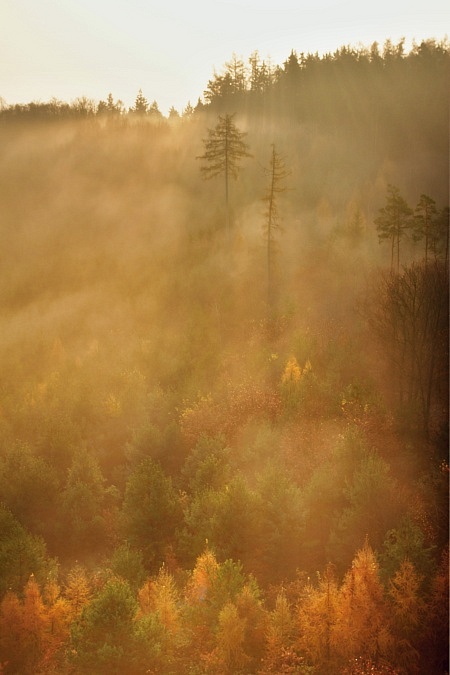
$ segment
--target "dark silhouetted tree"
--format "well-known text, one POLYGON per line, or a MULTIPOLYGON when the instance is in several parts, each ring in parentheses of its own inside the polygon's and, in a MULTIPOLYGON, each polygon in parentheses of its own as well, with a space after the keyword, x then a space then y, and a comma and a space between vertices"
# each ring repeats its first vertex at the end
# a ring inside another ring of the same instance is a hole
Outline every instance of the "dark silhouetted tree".
POLYGON ((264 61, 260 62, 260 57, 258 51, 254 51, 249 58, 250 70, 250 92, 253 94, 263 94, 268 90, 272 82, 272 68, 264 61))
POLYGON ((435 257, 439 257, 444 260, 446 268, 448 268, 449 256, 449 245, 450 223, 450 211, 448 205, 438 213, 436 221, 436 226, 431 244, 435 257))
POLYGON ((157 571, 164 560, 169 547, 173 542, 175 530, 181 523, 181 508, 178 495, 172 484, 171 478, 165 474, 159 463, 147 458, 134 470, 127 481, 122 512, 122 518, 124 531, 131 545, 143 553, 145 567, 150 570, 157 571))
POLYGON ((204 139, 205 153, 197 158, 204 162, 201 171, 206 180, 220 175, 224 175, 225 187, 226 223, 227 231, 230 231, 229 182, 231 178, 237 179, 239 172, 239 162, 245 157, 251 157, 248 146, 244 140, 246 133, 239 131, 234 122, 234 115, 227 114, 223 116, 219 116, 218 124, 212 129, 208 129, 208 138, 204 139))
POLYGON ((183 118, 191 118, 194 113, 194 108, 190 102, 189 100, 188 102, 184 109, 182 113, 183 118))
POLYGON ((263 229, 267 253, 267 297, 269 310, 273 309, 275 298, 275 261, 277 250, 277 235, 281 230, 278 208, 278 203, 277 199, 278 195, 286 191, 285 183, 285 179, 290 175, 290 171, 286 168, 284 160, 280 153, 277 152, 273 144, 269 166, 265 171, 268 178, 268 183, 263 200, 266 205, 265 220, 263 229))
POLYGON ((124 103, 120 100, 114 101, 112 93, 109 93, 106 101, 101 100, 98 104, 97 109, 97 115, 120 116, 124 111, 124 103))
POLYGON ((169 120, 176 120, 180 119, 180 115, 178 111, 176 110, 174 106, 170 106, 172 107, 169 110, 169 120))
POLYGON ((436 412, 447 409, 447 391, 444 383, 448 381, 448 274, 444 265, 437 261, 432 265, 413 264, 401 274, 385 274, 377 284, 370 301, 369 320, 384 349, 384 354, 388 357, 393 377, 392 382, 396 383, 395 395, 403 415, 407 415, 408 426, 414 425, 428 437, 430 430, 431 413, 433 402, 436 412))
POLYGON ((61 501, 60 505, 63 525, 66 529, 64 540, 64 546, 73 552, 81 549, 95 551, 105 543, 107 534, 106 522, 104 515, 106 492, 104 484, 105 480, 97 461, 87 450, 81 450, 74 457, 68 472, 68 477, 66 487, 61 493, 61 501))
POLYGON ((53 562, 47 558, 46 546, 42 538, 28 533, 5 505, 0 503, 0 597, 9 589, 15 592, 21 592, 30 574, 34 573, 39 580, 44 580, 52 568, 53 562))
POLYGON ((149 105, 147 100, 144 96, 141 89, 139 89, 135 102, 134 106, 129 110, 132 114, 141 115, 146 115, 149 109, 149 105))
POLYGON ((148 109, 148 114, 154 121, 158 121, 164 118, 159 108, 157 101, 156 100, 151 103, 148 109))
POLYGON ((412 563, 406 557, 389 584, 389 596, 391 608, 391 621, 396 643, 395 656, 396 664, 401 666, 403 672, 418 672, 417 664, 419 657, 419 653, 416 647, 418 634, 422 631, 423 603, 420 594, 421 577, 417 573, 412 563))
POLYGON ((110 580, 102 589, 97 596, 84 607, 80 619, 72 625, 72 637, 73 651, 71 655, 78 673, 104 673, 137 672, 132 669, 135 643, 134 622, 138 606, 137 602, 127 583, 121 580, 110 580))
POLYGON ((421 630, 420 651, 422 668, 421 672, 437 673, 447 673, 449 669, 449 552, 448 544, 442 554, 439 567, 432 581, 431 592, 426 604, 424 621, 421 630))
POLYGON ((398 273, 400 265, 400 241, 411 224, 411 219, 412 211, 401 195, 398 188, 390 184, 387 189, 386 206, 379 210, 379 215, 374 221, 377 229, 380 242, 384 240, 390 240, 391 244, 391 270, 394 270, 394 254, 396 249, 396 268, 398 273))
POLYGON ((424 194, 422 194, 414 212, 413 227, 413 239, 416 241, 424 241, 424 251, 425 263, 427 263, 431 244, 435 238, 434 233, 437 211, 435 201, 430 197, 424 194))
POLYGON ((225 104, 232 102, 235 107, 239 102, 236 97, 241 98, 243 94, 247 91, 247 75, 245 65, 243 60, 233 53, 230 61, 225 63, 224 69, 222 73, 214 72, 213 78, 208 81, 207 88, 204 93, 204 98, 212 104, 217 103, 225 104))

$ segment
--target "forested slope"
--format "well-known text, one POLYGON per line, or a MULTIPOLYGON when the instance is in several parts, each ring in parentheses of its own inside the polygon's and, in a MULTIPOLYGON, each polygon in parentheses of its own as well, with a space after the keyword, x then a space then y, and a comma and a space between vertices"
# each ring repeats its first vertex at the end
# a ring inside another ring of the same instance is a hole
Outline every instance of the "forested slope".
POLYGON ((276 69, 252 54, 248 69, 237 56, 207 83, 204 102, 166 119, 139 94, 134 108, 126 112, 113 98, 95 105, 86 101, 4 107, 0 112, 1 339, 0 344, 0 668, 6 673, 444 673, 448 661, 448 46, 429 40, 404 53, 401 45, 342 51, 323 57, 293 53, 276 69), (222 163, 215 177, 204 181, 211 139, 224 122, 245 145, 226 188, 222 163))

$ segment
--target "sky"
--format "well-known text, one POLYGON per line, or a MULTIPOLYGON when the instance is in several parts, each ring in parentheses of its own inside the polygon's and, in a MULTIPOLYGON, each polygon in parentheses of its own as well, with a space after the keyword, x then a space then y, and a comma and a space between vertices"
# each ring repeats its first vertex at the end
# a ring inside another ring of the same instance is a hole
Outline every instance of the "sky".
POLYGON ((408 50, 414 38, 417 42, 430 38, 443 39, 450 34, 450 3, 445 0, 375 0, 369 3, 362 0, 269 0, 65 0, 0 0, 0 97, 6 104, 48 101, 53 97, 68 102, 83 96, 99 101, 111 93, 115 99, 121 99, 127 108, 133 105, 139 88, 150 103, 156 100, 164 116, 172 105, 181 113, 189 101, 194 106, 216 71, 220 73, 225 63, 235 54, 246 62, 254 50, 274 65, 282 65, 293 49, 300 53, 331 53, 342 46, 369 46, 375 41, 382 45, 389 37, 395 44, 403 37, 408 50))

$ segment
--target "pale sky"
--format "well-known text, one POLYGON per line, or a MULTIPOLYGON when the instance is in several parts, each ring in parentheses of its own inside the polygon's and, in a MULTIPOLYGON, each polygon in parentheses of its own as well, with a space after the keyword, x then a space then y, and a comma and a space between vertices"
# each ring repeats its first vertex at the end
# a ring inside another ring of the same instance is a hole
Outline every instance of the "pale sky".
POLYGON ((344 45, 369 46, 376 40, 381 46, 388 37, 397 42, 404 36, 408 50, 412 41, 430 38, 443 39, 450 34, 450 2, 443 0, 348 0, 206 0, 0 0, 0 96, 7 104, 46 101, 53 97, 69 102, 82 95, 97 100, 106 99, 109 91, 127 107, 132 106, 140 87, 150 104, 154 99, 165 116, 172 105, 181 112, 189 101, 195 106, 215 68, 218 72, 234 53, 247 63, 251 53, 257 49, 262 59, 270 58, 273 65, 282 64, 294 48, 297 52, 332 52, 344 45))

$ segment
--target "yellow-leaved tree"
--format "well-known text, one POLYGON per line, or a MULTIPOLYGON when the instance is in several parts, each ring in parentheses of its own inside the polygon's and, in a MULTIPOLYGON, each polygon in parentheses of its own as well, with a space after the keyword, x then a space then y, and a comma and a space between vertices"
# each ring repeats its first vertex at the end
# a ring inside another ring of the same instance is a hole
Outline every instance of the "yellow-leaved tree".
POLYGON ((323 575, 319 575, 319 582, 318 587, 314 587, 310 584, 307 588, 305 598, 300 604, 298 612, 298 635, 297 644, 300 651, 305 654, 310 662, 322 672, 331 672, 332 668, 334 634, 336 627, 339 590, 333 565, 328 563, 323 575))
POLYGON ((420 596, 421 577, 417 573, 413 564, 406 558, 391 580, 389 586, 389 596, 391 607, 391 613, 392 627, 395 634, 395 657, 396 665, 400 666, 404 672, 413 673, 418 671, 419 652, 415 645, 420 632, 424 609, 424 604, 420 596))
POLYGON ((274 609, 270 612, 267 621, 265 645, 266 647, 261 669, 258 675, 265 675, 279 673, 302 672, 298 669, 302 663, 302 659, 297 653, 294 646, 295 623, 291 606, 283 589, 277 596, 274 609))
POLYGON ((304 367, 300 366, 295 356, 292 356, 287 362, 281 378, 281 396, 284 409, 287 413, 297 411, 300 405, 308 401, 311 393, 311 387, 314 381, 314 376, 311 363, 309 359, 306 361, 304 367))
POLYGON ((384 595, 384 589, 379 576, 379 566, 374 553, 366 538, 364 545, 356 554, 350 569, 345 576, 337 598, 335 627, 331 636, 331 648, 336 656, 344 664, 357 657, 370 658, 376 663, 380 659, 389 656, 393 643, 393 639, 390 628, 389 611, 384 595))
POLYGON ((19 673, 23 675, 33 675, 41 670, 49 637, 49 622, 38 584, 32 574, 24 589, 22 602, 14 592, 7 592, 0 606, 0 663, 6 663, 6 673, 19 673))
POLYGON ((59 664, 64 660, 64 655, 65 647, 69 638, 72 613, 72 609, 68 600, 61 596, 61 588, 55 579, 49 579, 43 589, 43 597, 48 623, 48 636, 46 642, 46 648, 44 656, 44 668, 45 672, 49 672, 53 663, 54 668, 58 669, 59 664))
POLYGON ((216 646, 210 654, 206 656, 205 661, 209 672, 213 672, 222 675, 236 675, 236 673, 241 673, 243 668, 249 659, 245 651, 246 619, 239 616, 238 610, 236 606, 233 602, 227 602, 219 612, 218 621, 218 625, 216 633, 216 646))
POLYGON ((81 565, 77 564, 68 572, 64 595, 70 606, 70 613, 72 621, 80 615, 83 608, 88 602, 92 593, 89 581, 85 570, 81 565))
POLYGON ((219 566, 216 557, 207 544, 206 550, 198 558, 186 586, 185 593, 186 602, 185 613, 186 620, 189 627, 189 637, 191 657, 198 659, 202 655, 210 653, 214 647, 214 634, 217 618, 217 609, 211 604, 211 597, 212 589, 218 574, 219 566))

